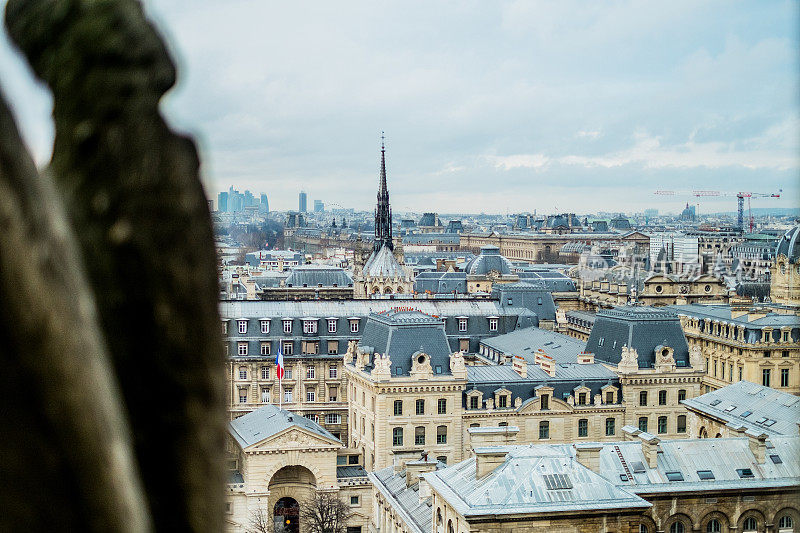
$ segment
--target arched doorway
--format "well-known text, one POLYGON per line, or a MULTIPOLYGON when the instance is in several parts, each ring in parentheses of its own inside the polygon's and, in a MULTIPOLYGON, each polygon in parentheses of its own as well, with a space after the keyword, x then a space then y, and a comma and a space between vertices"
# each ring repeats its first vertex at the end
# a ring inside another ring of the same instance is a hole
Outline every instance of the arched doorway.
POLYGON ((299 533, 299 503, 294 498, 288 497, 283 497, 276 502, 273 511, 273 524, 275 533, 299 533))
POLYGON ((270 508, 272 512, 273 528, 273 533, 300 533, 300 505, 312 498, 316 491, 316 476, 307 468, 300 465, 293 465, 281 468, 273 474, 268 485, 270 494, 269 499, 270 508))

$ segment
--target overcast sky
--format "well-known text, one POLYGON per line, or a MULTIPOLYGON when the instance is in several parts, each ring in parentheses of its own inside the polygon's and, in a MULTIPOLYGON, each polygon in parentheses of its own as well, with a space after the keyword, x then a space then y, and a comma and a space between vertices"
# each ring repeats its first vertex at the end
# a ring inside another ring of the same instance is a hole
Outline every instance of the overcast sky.
MULTIPOLYGON (((794 207, 800 205, 800 3, 795 1, 521 2, 299 2, 216 0, 148 0, 145 5, 169 41, 180 67, 180 82, 164 101, 164 111, 177 128, 196 135, 201 149, 205 184, 210 196, 230 186, 268 194, 273 210, 296 209, 299 189, 328 204, 370 210, 375 202, 381 130, 386 132, 389 190, 395 211, 483 212, 638 211, 648 207, 677 212, 691 198, 654 196, 658 189, 783 192, 782 198, 753 201, 753 207, 794 207)), ((28 143, 40 164, 48 161, 52 136, 49 99, 3 36, 0 55, 3 88, 11 102, 28 143)), ((701 200, 701 211, 735 210, 735 198, 701 200)))

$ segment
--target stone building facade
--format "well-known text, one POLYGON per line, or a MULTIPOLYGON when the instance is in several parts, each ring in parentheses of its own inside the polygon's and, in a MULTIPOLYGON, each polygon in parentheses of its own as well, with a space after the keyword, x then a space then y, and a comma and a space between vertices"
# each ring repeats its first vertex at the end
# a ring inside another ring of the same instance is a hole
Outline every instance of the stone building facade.
POLYGON ((771 285, 770 296, 773 302, 795 306, 800 306, 800 242, 800 226, 796 226, 786 232, 779 242, 776 249, 774 263, 771 270, 771 285))

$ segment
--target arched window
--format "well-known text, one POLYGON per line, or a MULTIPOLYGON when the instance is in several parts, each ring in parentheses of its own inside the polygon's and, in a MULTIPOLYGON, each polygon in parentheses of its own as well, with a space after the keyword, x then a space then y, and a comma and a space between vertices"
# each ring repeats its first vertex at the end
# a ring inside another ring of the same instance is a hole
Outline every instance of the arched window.
POLYGON ((669 532, 672 533, 685 533, 685 527, 682 521, 675 521, 670 527, 669 532))
POLYGON ((709 533, 720 533, 722 529, 721 528, 721 523, 716 519, 711 519, 707 524, 706 528, 706 532, 709 533))
POLYGON ((393 430, 393 446, 403 446, 403 427, 394 427, 393 430))
POLYGON ((452 520, 448 520, 447 533, 454 533, 454 530, 452 520))
POLYGON ((447 442, 447 426, 438 426, 437 429, 436 443, 439 444, 446 444, 447 442))
POLYGON ((437 524, 440 528, 442 525, 442 521, 443 523, 442 517, 441 508, 437 508, 436 519, 437 524))
POLYGON ((790 533, 794 531, 793 526, 793 521, 792 517, 788 515, 783 515, 778 521, 779 533, 790 533))
POLYGON ((414 444, 417 445, 424 445, 425 443, 425 428, 423 427, 416 427, 415 430, 415 435, 414 444))
POLYGON ((639 533, 649 533, 649 530, 647 526, 643 524, 640 524, 639 527, 639 533))
POLYGON ((755 517, 749 517, 744 520, 743 525, 743 532, 747 533, 749 532, 753 533, 757 532, 757 521, 755 517))

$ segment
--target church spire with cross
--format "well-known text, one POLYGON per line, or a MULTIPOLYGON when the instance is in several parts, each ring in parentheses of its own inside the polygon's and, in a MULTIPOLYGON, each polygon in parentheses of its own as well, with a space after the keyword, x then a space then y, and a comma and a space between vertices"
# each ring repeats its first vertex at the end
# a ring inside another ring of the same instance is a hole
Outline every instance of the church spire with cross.
POLYGON ((375 229, 374 252, 379 251, 383 246, 387 246, 391 250, 395 249, 392 239, 392 215, 389 203, 389 196, 386 178, 385 153, 385 138, 382 131, 381 138, 381 160, 379 186, 377 197, 377 206, 375 210, 375 229))

